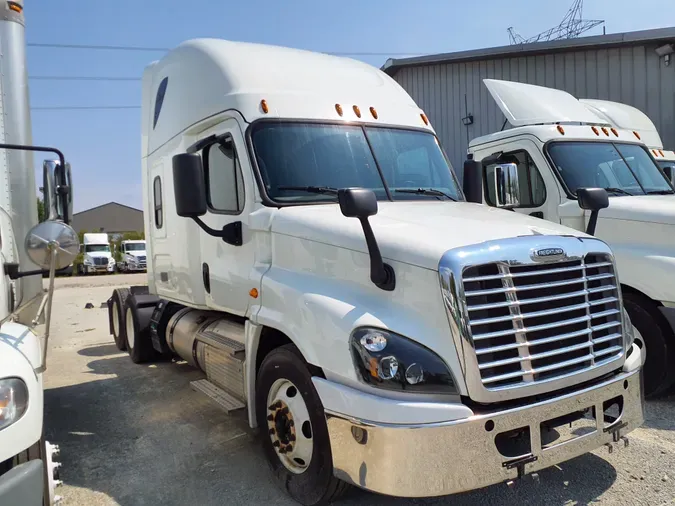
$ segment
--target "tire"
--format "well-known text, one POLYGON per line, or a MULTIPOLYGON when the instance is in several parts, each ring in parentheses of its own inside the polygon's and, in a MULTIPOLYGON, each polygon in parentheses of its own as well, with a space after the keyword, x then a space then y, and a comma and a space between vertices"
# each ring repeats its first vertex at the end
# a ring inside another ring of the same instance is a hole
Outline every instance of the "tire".
POLYGON ((307 365, 300 353, 294 345, 285 345, 270 352, 263 361, 258 372, 256 387, 256 413, 261 429, 263 451, 278 485, 293 499, 304 506, 315 506, 327 504, 339 498, 349 489, 349 485, 334 476, 333 471, 331 447, 322 403, 313 385, 307 365), (307 416, 311 430, 305 430, 306 422, 299 426, 295 422, 292 410, 281 423, 282 428, 271 434, 272 427, 278 427, 279 413, 285 408, 275 401, 276 412, 271 414, 268 404, 268 398, 278 384, 291 386, 284 392, 289 393, 295 387, 293 395, 288 394, 286 399, 299 395, 306 408, 306 413, 294 416, 299 422, 307 416), (307 441, 311 441, 312 448, 310 462, 300 461, 305 467, 294 472, 288 469, 281 459, 285 459, 293 465, 297 457, 281 456, 276 448, 287 448, 295 444, 293 452, 298 451, 300 447, 307 449, 307 441), (310 439, 306 438, 302 434, 310 434, 310 439), (294 423, 289 425, 288 418, 294 423), (272 438, 276 438, 274 444, 272 438))
POLYGON ((126 302, 131 290, 127 288, 114 289, 111 299, 111 329, 114 339, 116 347, 121 351, 125 351, 127 341, 125 319, 126 302))
POLYGON ((147 295, 141 296, 134 296, 132 295, 127 298, 127 306, 125 310, 126 340, 127 350, 131 359, 135 363, 140 363, 147 362, 157 357, 157 352, 153 349, 149 323, 158 299, 156 297, 147 295))
POLYGON ((675 382, 675 338, 667 322, 654 303, 649 299, 641 294, 629 293, 624 293, 623 298, 625 307, 633 324, 641 334, 646 350, 646 359, 643 369, 645 397, 653 398, 663 394, 671 388, 675 382))

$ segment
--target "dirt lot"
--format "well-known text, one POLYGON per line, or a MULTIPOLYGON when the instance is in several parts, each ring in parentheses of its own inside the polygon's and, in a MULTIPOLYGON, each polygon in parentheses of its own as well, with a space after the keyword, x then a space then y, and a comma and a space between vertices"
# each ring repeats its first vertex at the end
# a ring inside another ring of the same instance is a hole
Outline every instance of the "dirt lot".
MULTIPOLYGON (((294 505, 272 482, 255 439, 242 417, 229 417, 189 387, 189 382, 202 376, 197 370, 176 364, 136 365, 116 349, 108 332, 107 312, 99 307, 110 295, 112 286, 144 283, 144 274, 58 279, 46 383, 47 439, 61 445, 64 485, 59 492, 70 506, 123 505, 294 505), (84 309, 87 302, 93 303, 94 309, 84 309)), ((646 424, 630 435, 631 445, 609 454, 604 449, 542 472, 539 486, 529 478, 510 490, 504 484, 452 497, 419 500, 392 499, 355 490, 341 503, 345 506, 472 505, 476 504, 507 505, 517 504, 540 505, 602 504, 643 505, 675 504, 675 397, 647 404, 646 424)))

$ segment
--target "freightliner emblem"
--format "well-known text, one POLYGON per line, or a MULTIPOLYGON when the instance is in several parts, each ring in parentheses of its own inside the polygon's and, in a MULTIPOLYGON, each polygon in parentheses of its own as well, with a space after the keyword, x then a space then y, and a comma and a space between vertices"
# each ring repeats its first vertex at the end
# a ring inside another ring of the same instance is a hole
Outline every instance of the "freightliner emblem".
POLYGON ((532 249, 531 256, 535 261, 553 261, 565 256, 565 250, 559 247, 547 247, 549 248, 544 248, 533 250, 532 249))

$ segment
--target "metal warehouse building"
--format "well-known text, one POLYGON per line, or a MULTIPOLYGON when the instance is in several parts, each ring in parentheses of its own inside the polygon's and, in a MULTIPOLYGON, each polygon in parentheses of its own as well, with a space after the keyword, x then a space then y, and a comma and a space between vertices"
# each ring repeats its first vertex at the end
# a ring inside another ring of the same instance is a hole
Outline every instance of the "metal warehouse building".
POLYGON ((675 53, 675 28, 668 28, 528 44, 514 45, 485 49, 401 59, 388 59, 383 69, 405 88, 430 119, 452 163, 460 176, 470 139, 501 130, 505 119, 481 80, 488 78, 516 81, 562 89, 579 98, 603 99, 626 103, 640 109, 650 117, 657 127, 666 149, 675 149, 675 53))

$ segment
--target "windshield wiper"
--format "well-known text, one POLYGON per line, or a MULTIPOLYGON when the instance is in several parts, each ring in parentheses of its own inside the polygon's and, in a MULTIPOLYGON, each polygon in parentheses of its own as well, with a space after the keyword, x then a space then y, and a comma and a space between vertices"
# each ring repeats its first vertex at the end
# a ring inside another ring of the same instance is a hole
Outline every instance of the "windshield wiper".
POLYGON ((675 191, 667 189, 665 190, 652 190, 646 191, 646 194, 651 195, 667 195, 674 194, 675 192, 675 191))
POLYGON ((313 186, 281 186, 276 189, 281 190, 303 191, 312 193, 323 194, 333 194, 337 195, 338 189, 333 187, 313 186))
POLYGON ((423 195, 427 195, 439 197, 445 197, 451 200, 456 202, 456 199, 442 191, 434 189, 429 189, 419 188, 417 189, 395 189, 395 192, 401 193, 405 193, 423 195))
POLYGON ((624 195, 633 196, 635 195, 623 189, 619 188, 609 187, 607 187, 603 189, 607 190, 606 191, 620 194, 624 195))

